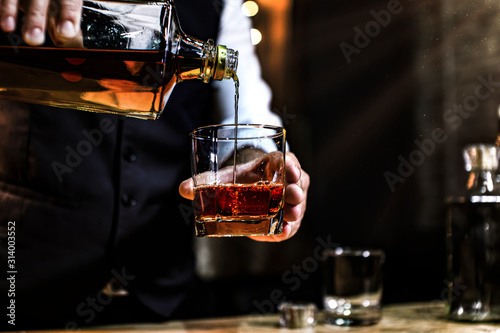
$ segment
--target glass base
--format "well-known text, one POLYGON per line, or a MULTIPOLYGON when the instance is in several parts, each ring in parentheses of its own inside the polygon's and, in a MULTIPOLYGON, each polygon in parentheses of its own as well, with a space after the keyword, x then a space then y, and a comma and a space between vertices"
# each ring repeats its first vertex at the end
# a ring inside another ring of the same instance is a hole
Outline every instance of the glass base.
POLYGON ((465 311, 459 309, 459 311, 455 311, 447 314, 448 320, 460 322, 500 322, 500 313, 496 312, 494 313, 487 311, 465 311))
POLYGON ((196 236, 201 237, 233 237, 256 236, 263 236, 278 235, 282 233, 283 229, 283 210, 280 210, 278 214, 273 218, 261 220, 243 221, 239 220, 201 221, 195 221, 195 226, 196 236))
POLYGON ((381 293, 373 293, 348 298, 331 296, 325 296, 324 303, 325 310, 324 315, 326 324, 338 326, 360 326, 371 325, 379 323, 382 317, 380 299, 381 293))
POLYGON ((479 287, 473 286, 467 286, 467 288, 460 293, 450 288, 451 292, 457 293, 457 296, 449 302, 446 311, 446 317, 450 320, 454 321, 473 322, 496 322, 500 321, 500 303, 498 293, 493 292, 491 288, 492 284, 489 284, 482 289, 488 291, 484 293, 481 293, 479 287))
POLYGON ((325 324, 327 325, 344 326, 365 326, 374 325, 380 322, 382 318, 378 317, 377 317, 369 319, 359 319, 347 317, 346 318, 333 316, 335 317, 330 317, 326 316, 325 319, 325 324))

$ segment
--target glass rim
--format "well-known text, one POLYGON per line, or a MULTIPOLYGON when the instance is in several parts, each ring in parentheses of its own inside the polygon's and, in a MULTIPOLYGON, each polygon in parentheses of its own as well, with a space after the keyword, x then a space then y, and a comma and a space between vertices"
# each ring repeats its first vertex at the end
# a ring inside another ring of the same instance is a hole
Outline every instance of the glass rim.
POLYGON ((276 132, 268 135, 262 135, 250 137, 237 137, 217 138, 220 140, 252 140, 264 138, 269 139, 277 138, 281 136, 285 136, 286 130, 282 126, 262 124, 216 124, 214 125, 210 125, 199 127, 195 129, 189 134, 192 139, 206 140, 208 139, 212 140, 214 135, 206 134, 201 134, 205 131, 211 131, 218 130, 226 128, 251 129, 266 129, 273 130, 276 132))

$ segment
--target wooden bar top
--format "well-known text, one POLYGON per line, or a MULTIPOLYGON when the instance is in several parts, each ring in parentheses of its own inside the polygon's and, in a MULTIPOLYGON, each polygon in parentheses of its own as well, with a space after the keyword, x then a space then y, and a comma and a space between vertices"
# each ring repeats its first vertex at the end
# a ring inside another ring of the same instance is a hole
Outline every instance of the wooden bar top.
MULTIPOLYGON (((367 332, 374 333, 398 332, 411 333, 427 332, 438 333, 500 333, 500 323, 461 323, 448 321, 445 317, 445 304, 440 301, 433 302, 391 305, 385 306, 383 310, 383 318, 381 322, 375 325, 362 327, 340 327, 322 324, 322 312, 318 316, 318 324, 312 329, 285 329, 279 327, 279 314, 243 316, 224 318, 202 319, 179 321, 172 321, 159 324, 135 324, 89 328, 79 331, 92 333, 107 332, 130 332, 159 333, 163 332, 188 333, 231 333, 235 332, 262 333, 269 333, 278 332, 283 333, 316 332, 320 333, 327 332, 358 332, 363 333, 367 332)), ((58 333, 65 332, 61 331, 43 331, 58 333)))

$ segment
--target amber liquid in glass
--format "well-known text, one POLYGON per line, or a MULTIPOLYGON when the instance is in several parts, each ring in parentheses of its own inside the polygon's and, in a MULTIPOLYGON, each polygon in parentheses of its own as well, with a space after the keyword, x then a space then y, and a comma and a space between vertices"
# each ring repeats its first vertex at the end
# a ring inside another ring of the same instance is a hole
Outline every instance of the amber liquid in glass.
POLYGON ((226 184, 199 186, 195 189, 194 208, 197 232, 198 236, 241 235, 253 234, 257 235, 269 234, 271 230, 271 219, 277 216, 282 206, 283 191, 284 189, 283 184, 263 182, 258 182, 253 184, 226 184))

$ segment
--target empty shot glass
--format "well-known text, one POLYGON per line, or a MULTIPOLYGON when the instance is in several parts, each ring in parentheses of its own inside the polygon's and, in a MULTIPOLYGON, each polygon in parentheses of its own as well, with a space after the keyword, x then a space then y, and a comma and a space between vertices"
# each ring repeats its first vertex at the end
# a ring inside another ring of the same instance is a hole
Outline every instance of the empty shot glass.
POLYGON ((266 125, 240 125, 216 125, 199 128, 191 132, 192 144, 192 174, 195 196, 193 202, 196 236, 201 237, 263 236, 280 234, 283 229, 283 217, 285 174, 285 130, 281 127, 266 125))
POLYGON ((324 286, 323 299, 325 323, 341 326, 370 325, 378 323, 382 319, 381 302, 383 285, 382 270, 385 259, 385 253, 379 249, 370 249, 339 247, 334 249, 325 250, 324 254, 326 258, 324 262, 324 286))

